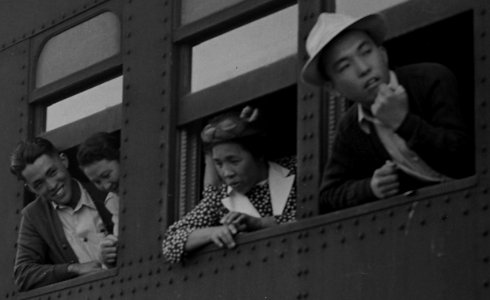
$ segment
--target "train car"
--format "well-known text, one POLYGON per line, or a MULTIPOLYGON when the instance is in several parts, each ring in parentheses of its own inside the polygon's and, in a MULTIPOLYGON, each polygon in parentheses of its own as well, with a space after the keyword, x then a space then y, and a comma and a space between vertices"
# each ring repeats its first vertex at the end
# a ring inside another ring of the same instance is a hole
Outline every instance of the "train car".
POLYGON ((0 290, 2 299, 412 299, 490 299, 490 181, 489 172, 490 64, 490 2, 486 0, 206 0, 57 0, 45 1, 5 0, 0 3, 0 124, 1 130, 0 169, 2 260, 0 290), (405 194, 325 214, 319 214, 319 183, 339 119, 350 104, 329 94, 327 90, 306 85, 300 79, 300 71, 307 58, 304 40, 322 11, 340 12, 356 16, 377 12, 385 16, 390 28, 386 44, 392 66, 427 61, 442 63, 453 71, 460 85, 463 113, 472 126, 474 145, 474 174, 469 177, 427 187, 405 194), (69 155, 72 171, 81 180, 85 180, 75 165, 76 148, 87 136, 98 131, 111 132, 121 140, 120 217, 118 259, 115 268, 19 293, 12 278, 21 211, 34 197, 8 171, 9 157, 17 141, 35 136, 46 137, 69 155), (246 106, 258 107, 267 120, 273 154, 297 156, 297 222, 238 236, 238 246, 227 251, 211 245, 196 252, 182 263, 172 265, 165 262, 160 249, 165 229, 195 206, 201 195, 204 164, 199 134, 205 122, 218 113, 246 106))

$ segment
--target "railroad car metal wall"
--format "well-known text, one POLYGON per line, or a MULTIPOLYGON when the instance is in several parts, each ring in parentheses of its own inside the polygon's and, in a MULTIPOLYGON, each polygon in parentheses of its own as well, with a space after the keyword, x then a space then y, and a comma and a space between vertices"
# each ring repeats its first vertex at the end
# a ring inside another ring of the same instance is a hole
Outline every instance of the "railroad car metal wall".
MULTIPOLYGON (((175 135, 175 116, 176 110, 172 78, 173 50, 171 44, 171 0, 123 0, 123 63, 124 87, 122 138, 122 177, 121 236, 118 268, 101 275, 82 278, 22 294, 15 293, 11 270, 15 251, 14 247, 23 195, 22 188, 4 167, 0 172, 1 186, 6 205, 2 211, 3 264, 2 269, 1 298, 12 299, 259 299, 488 299, 490 295, 490 244, 488 130, 490 69, 488 63, 489 48, 490 8, 486 0, 462 1, 445 1, 444 13, 433 13, 448 15, 471 9, 474 15, 475 65, 475 130, 477 141, 477 174, 473 177, 440 186, 426 188, 411 196, 403 196, 341 211, 241 237, 237 249, 220 250, 210 246, 181 265, 171 266, 164 263, 160 253, 161 232, 167 225, 167 209, 173 200, 175 135)), ((55 1, 49 13, 39 4, 39 17, 22 30, 14 27, 8 34, 0 34, 3 45, 0 54, 0 85, 4 95, 1 100, 4 147, 0 151, 4 164, 15 142, 27 133, 27 88, 28 40, 19 42, 19 38, 42 29, 65 18, 104 1, 55 1)), ((300 218, 316 215, 316 194, 307 191, 318 182, 321 134, 320 103, 326 95, 300 86, 298 105, 299 161, 303 168, 298 177, 298 188, 305 197, 300 204, 300 218)), ((320 10, 332 8, 320 1, 300 1, 300 45, 320 10)), ((420 7, 431 1, 414 0, 387 16, 398 16, 402 10, 420 7)), ((407 32, 415 24, 393 19, 397 33, 407 32)), ((33 6, 18 6, 23 12, 37 9, 33 6)), ((301 49, 299 62, 306 60, 301 49)))

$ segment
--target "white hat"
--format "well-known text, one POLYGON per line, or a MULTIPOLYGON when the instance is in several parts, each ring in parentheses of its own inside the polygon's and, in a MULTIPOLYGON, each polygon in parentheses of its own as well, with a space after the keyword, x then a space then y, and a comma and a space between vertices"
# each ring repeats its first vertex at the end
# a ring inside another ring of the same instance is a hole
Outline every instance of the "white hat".
POLYGON ((325 78, 319 73, 318 66, 318 61, 320 52, 324 48, 338 35, 345 30, 350 29, 365 31, 377 44, 381 44, 386 36, 387 28, 384 18, 379 14, 373 14, 359 18, 354 18, 350 16, 334 13, 321 13, 316 23, 309 34, 306 43, 306 48, 309 58, 302 70, 301 75, 304 82, 319 86, 325 83, 325 78))

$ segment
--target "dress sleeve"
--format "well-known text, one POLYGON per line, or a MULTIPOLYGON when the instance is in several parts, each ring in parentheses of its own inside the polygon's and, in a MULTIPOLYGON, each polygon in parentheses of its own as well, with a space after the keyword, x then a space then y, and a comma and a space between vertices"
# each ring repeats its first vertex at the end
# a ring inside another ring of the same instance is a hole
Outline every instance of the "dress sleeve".
POLYGON ((197 229, 219 225, 219 220, 224 214, 224 206, 221 204, 220 189, 214 186, 207 186, 203 193, 203 198, 197 206, 180 220, 170 226, 166 232, 162 245, 162 252, 168 262, 172 263, 176 263, 181 261, 185 253, 185 245, 190 234, 197 229))
POLYGON ((68 264, 48 264, 49 259, 48 254, 48 246, 33 224, 29 220, 28 216, 24 215, 21 220, 17 244, 17 251, 14 268, 14 274, 15 282, 20 291, 24 291, 54 283, 72 278, 77 275, 67 270, 68 264))

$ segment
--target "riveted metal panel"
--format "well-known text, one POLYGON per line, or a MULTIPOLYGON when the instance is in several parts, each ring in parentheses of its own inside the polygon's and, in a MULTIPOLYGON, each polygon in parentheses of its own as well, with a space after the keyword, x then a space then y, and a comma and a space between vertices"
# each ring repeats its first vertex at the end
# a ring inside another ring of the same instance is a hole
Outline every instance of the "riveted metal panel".
POLYGON ((0 104, 0 111, 3 115, 0 119, 0 126, 2 130, 2 144, 0 151, 1 166, 0 171, 0 193, 2 197, 2 208, 0 214, 1 223, 0 232, 2 243, 1 251, 2 263, 0 270, 2 279, 0 285, 1 297, 9 298, 16 294, 16 289, 13 283, 13 268, 16 249, 16 242, 20 217, 20 212, 23 206, 23 185, 12 176, 8 169, 10 154, 18 141, 27 134, 27 119, 28 115, 27 104, 28 74, 27 69, 29 42, 23 42, 0 52, 0 89, 1 93, 0 104))
MULTIPOLYGON (((122 140, 121 205, 121 233, 119 262, 126 266, 134 267, 161 256, 162 226, 167 223, 167 204, 173 201, 173 195, 169 188, 174 186, 174 158, 175 133, 173 129, 175 112, 170 100, 173 93, 170 83, 172 52, 170 34, 171 24, 171 1, 138 1, 124 0, 123 66, 124 78, 123 115, 121 136, 122 140)), ((128 270, 122 270, 125 275, 128 270)))
POLYGON ((0 49, 3 49, 41 32, 94 6, 107 1, 108 0, 72 0, 68 1, 60 0, 52 0, 48 1, 38 0, 23 1, 13 0, 2 1, 2 8, 0 11, 0 20, 2 20, 2 24, 8 24, 8 26, 0 26, 0 49))
MULTIPOLYGON (((297 135, 298 139, 297 148, 298 169, 297 184, 298 193, 297 212, 297 217, 303 219, 318 214, 318 185, 320 181, 321 168, 324 161, 322 154, 328 147, 328 142, 325 137, 329 134, 322 127, 322 120, 326 120, 328 115, 328 120, 334 120, 335 115, 331 114, 334 110, 331 105, 327 105, 324 93, 322 89, 313 87, 305 84, 300 80, 298 80, 298 98, 297 135)), ((309 32, 313 26, 320 12, 325 11, 333 11, 334 7, 334 1, 299 1, 299 21, 298 50, 299 72, 308 59, 305 47, 306 40, 309 32)))
POLYGON ((490 162, 488 154, 489 140, 488 124, 490 87, 489 83, 490 77, 490 66, 488 61, 490 56, 490 41, 489 37, 490 19, 490 4, 486 1, 481 1, 481 4, 474 10, 475 30, 474 28, 475 50, 475 133, 477 137, 476 151, 477 171, 480 177, 480 183, 479 190, 476 191, 478 198, 474 212, 477 224, 475 232, 476 255, 474 261, 475 268, 477 273, 475 288, 479 299, 488 299, 490 296, 490 213, 489 215, 490 195, 488 194, 489 184, 489 176, 488 171, 490 162))

